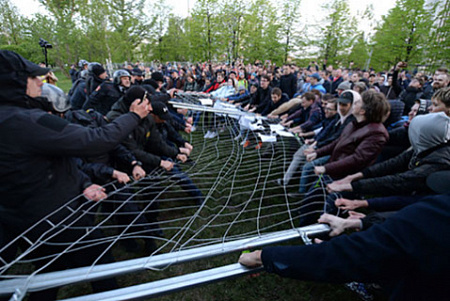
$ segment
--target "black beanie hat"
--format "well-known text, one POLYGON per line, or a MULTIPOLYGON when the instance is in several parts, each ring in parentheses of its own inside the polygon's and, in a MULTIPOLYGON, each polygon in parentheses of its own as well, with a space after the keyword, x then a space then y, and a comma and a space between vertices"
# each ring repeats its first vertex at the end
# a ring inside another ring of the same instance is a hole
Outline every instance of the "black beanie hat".
POLYGON ((105 72, 106 71, 100 64, 96 65, 98 64, 92 66, 92 73, 98 77, 99 76, 105 72))
POLYGON ((123 101, 127 106, 128 107, 137 99, 141 99, 143 98, 146 91, 143 87, 139 86, 133 86, 129 89, 128 89, 124 96, 123 101))
POLYGON ((159 87, 159 85, 155 80, 151 79, 147 79, 143 81, 143 85, 149 85, 153 87, 154 89, 158 89, 159 87))
POLYGON ((153 72, 151 75, 151 79, 153 79, 155 81, 159 81, 164 82, 164 78, 162 73, 160 72, 153 72))

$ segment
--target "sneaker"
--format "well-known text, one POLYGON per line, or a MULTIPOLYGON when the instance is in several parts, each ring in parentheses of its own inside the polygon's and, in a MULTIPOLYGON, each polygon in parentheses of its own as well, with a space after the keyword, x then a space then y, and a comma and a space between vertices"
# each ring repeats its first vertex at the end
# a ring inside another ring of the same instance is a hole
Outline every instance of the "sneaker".
POLYGON ((250 141, 249 140, 245 140, 244 144, 243 145, 244 148, 248 147, 250 145, 250 141))
POLYGON ((276 182, 279 186, 283 187, 287 186, 284 184, 284 179, 282 178, 278 178, 276 182))
POLYGON ((218 134, 215 130, 214 132, 211 132, 210 136, 207 138, 214 138, 218 136, 218 134))
POLYGON ((257 146, 254 148, 257 150, 261 149, 263 144, 262 142, 258 142, 257 146))
POLYGON ((367 290, 364 284, 362 283, 355 282, 345 283, 345 287, 351 291, 352 291, 357 294, 360 299, 364 301, 372 301, 374 300, 374 296, 369 292, 367 290))
POLYGON ((237 141, 243 136, 240 134, 233 139, 236 141, 237 141))
POLYGON ((212 135, 211 131, 208 130, 206 134, 204 136, 205 140, 206 139, 210 138, 211 133, 212 135))
POLYGON ((196 126, 192 126, 191 128, 191 132, 195 132, 196 130, 196 126))
POLYGON ((288 193, 288 197, 295 199, 299 199, 305 196, 304 195, 304 194, 297 192, 290 192, 292 193, 288 193))

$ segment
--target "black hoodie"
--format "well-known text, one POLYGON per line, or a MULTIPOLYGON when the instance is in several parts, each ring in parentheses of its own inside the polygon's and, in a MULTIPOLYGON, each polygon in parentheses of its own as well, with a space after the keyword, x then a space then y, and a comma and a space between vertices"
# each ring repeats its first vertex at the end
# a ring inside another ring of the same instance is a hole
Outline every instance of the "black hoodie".
MULTIPOLYGON (((139 122, 139 116, 134 113, 129 113, 118 119, 113 123, 101 128, 92 129, 69 123, 61 118, 40 109, 33 108, 36 100, 26 95, 27 78, 31 76, 40 76, 39 67, 16 54, 8 51, 0 51, 0 111, 0 225, 11 238, 19 234, 44 217, 64 205, 75 206, 79 204, 70 201, 82 193, 83 189, 90 185, 89 179, 79 171, 71 156, 96 155, 109 151, 119 142, 126 137, 139 122)), ((70 212, 66 210, 61 210, 50 217, 54 224, 58 222, 70 212)), ((31 236, 40 235, 39 228, 34 228, 31 236)))

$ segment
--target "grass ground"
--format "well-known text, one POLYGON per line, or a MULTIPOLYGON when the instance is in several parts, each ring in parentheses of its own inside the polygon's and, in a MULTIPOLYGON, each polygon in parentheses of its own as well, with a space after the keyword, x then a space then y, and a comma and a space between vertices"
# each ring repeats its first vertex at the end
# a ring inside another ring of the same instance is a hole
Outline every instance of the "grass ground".
POLYGON ((68 93, 72 85, 71 79, 66 77, 61 71, 57 70, 53 72, 54 73, 58 79, 57 86, 63 90, 66 94, 68 93))

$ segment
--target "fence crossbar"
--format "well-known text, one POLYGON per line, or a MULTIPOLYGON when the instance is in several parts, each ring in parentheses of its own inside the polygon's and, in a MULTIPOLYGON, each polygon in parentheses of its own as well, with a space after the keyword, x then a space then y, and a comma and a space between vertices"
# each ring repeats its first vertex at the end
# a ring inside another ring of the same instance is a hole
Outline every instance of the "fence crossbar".
POLYGON ((141 300, 146 297, 155 297, 179 291, 198 286, 233 278, 259 272, 264 268, 249 269, 237 263, 225 266, 189 274, 143 284, 115 290, 62 300, 65 301, 95 301, 100 300, 104 301, 131 300, 141 300))
POLYGON ((305 235, 314 235, 329 232, 329 226, 322 224, 316 224, 307 226, 264 234, 257 237, 253 237, 222 243, 157 255, 107 264, 98 265, 91 267, 85 267, 62 271, 47 273, 36 275, 30 278, 19 278, 0 281, 0 296, 12 294, 20 290, 23 294, 24 288, 30 292, 81 282, 97 280, 148 269, 156 269, 175 264, 179 264, 201 259, 259 247, 299 238, 305 235))

